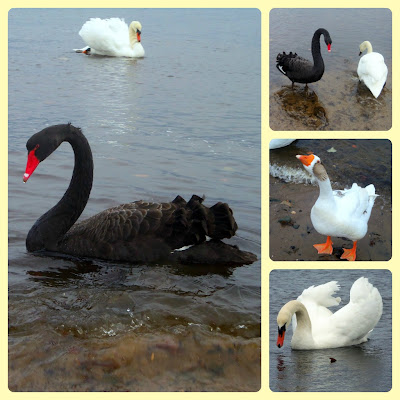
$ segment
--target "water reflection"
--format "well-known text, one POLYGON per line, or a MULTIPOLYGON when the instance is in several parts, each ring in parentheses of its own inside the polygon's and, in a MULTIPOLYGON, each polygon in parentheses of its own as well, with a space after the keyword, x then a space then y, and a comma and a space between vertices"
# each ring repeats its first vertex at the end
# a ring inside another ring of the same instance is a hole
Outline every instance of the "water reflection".
POLYGON ((325 108, 319 100, 318 96, 311 88, 301 85, 303 86, 294 86, 294 89, 290 86, 286 86, 274 93, 274 98, 287 115, 293 119, 302 123, 302 124, 310 129, 322 129, 327 126, 329 122, 325 108))

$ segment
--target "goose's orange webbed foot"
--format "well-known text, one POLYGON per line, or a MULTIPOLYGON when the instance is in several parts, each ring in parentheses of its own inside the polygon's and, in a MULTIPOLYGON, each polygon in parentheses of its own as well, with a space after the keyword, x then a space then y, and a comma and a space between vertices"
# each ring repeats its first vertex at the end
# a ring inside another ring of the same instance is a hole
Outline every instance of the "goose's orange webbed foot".
POLYGON ((349 261, 355 261, 356 257, 357 240, 353 243, 353 247, 350 249, 343 249, 344 251, 341 257, 341 259, 346 259, 349 261))
POLYGON ((331 237, 329 236, 328 235, 326 243, 320 244, 314 244, 313 246, 318 250, 318 254, 332 254, 333 251, 331 237))

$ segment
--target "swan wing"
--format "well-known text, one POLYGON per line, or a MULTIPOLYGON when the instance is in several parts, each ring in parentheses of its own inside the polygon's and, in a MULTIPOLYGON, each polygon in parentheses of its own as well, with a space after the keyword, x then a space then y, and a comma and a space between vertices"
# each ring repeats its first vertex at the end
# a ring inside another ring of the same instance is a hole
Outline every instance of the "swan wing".
POLYGON ((332 315, 327 326, 329 334, 326 336, 326 340, 336 341, 338 345, 343 346, 361 343, 367 340, 367 336, 372 330, 381 318, 383 306, 382 299, 378 289, 373 286, 366 277, 361 277, 354 282, 350 291, 350 300, 348 304, 333 314, 332 315))
POLYGON ((120 54, 120 52, 130 48, 129 37, 129 31, 128 26, 123 19, 115 18, 104 19, 96 18, 92 18, 84 24, 79 32, 79 34, 88 46, 95 50, 96 53, 102 55, 110 55, 114 56, 120 54))
POLYGON ((365 55, 360 59, 357 71, 360 80, 364 82, 367 87, 368 87, 375 97, 378 97, 386 81, 388 73, 388 69, 385 63, 382 55, 378 53, 373 52, 365 55))
POLYGON ((295 54, 291 53, 288 54, 284 53, 280 53, 277 57, 277 67, 283 74, 293 78, 300 77, 307 75, 312 73, 313 65, 310 61, 295 54))
MULTIPOLYGON (((314 325, 323 324, 325 320, 331 316, 332 312, 326 307, 337 306, 341 301, 340 297, 333 297, 340 287, 335 280, 330 282, 316 286, 311 286, 303 291, 301 295, 297 298, 306 308, 312 323, 314 330, 314 325)), ((297 323, 295 315, 292 321, 294 331, 297 323)))
POLYGON ((103 211, 90 218, 72 226, 64 237, 58 248, 68 254, 74 254, 94 257, 127 261, 131 259, 148 261, 165 257, 171 251, 185 246, 204 242, 208 236, 217 240, 233 236, 237 230, 237 226, 231 210, 227 204, 220 202, 209 208, 201 204, 204 199, 194 194, 188 203, 179 195, 171 203, 156 203, 140 201, 124 204, 103 211))

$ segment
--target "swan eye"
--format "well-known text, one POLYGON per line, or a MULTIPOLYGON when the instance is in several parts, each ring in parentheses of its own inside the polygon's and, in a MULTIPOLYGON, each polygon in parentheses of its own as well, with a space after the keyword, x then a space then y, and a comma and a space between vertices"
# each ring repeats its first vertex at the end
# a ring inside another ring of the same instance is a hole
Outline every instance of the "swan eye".
POLYGON ((35 151, 41 146, 39 144, 35 144, 37 145, 35 146, 34 151, 35 151))

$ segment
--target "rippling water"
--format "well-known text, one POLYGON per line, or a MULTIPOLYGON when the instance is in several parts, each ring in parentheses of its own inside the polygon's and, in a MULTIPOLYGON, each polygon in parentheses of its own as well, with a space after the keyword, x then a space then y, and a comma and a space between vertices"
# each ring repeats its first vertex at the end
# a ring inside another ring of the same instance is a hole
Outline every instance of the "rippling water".
POLYGON ((259 10, 226 10, 142 9, 138 10, 72 9, 12 9, 9 14, 9 388, 15 391, 58 390, 241 390, 254 391, 260 388, 260 261, 239 268, 127 265, 97 262, 81 262, 33 256, 25 251, 25 237, 34 221, 58 201, 66 189, 72 172, 73 152, 65 143, 40 167, 26 185, 21 184, 26 161, 26 140, 34 133, 49 125, 70 122, 82 128, 91 145, 95 164, 93 189, 82 219, 108 207, 133 200, 171 201, 178 193, 187 199, 194 193, 206 196, 207 205, 222 200, 229 202, 239 226, 238 235, 229 242, 260 256, 260 16, 259 10), (72 49, 84 45, 77 32, 89 17, 113 17, 138 20, 143 24, 142 41, 146 54, 144 60, 88 56, 73 53, 72 49), (238 20, 247 25, 244 31, 238 31, 238 20))
POLYGON ((272 9, 269 16, 269 72, 270 94, 269 100, 271 129, 279 131, 294 130, 389 130, 392 125, 392 15, 390 9, 364 8, 303 8, 272 9), (304 90, 304 84, 295 84, 295 90, 291 90, 291 81, 280 73, 276 68, 276 57, 278 53, 291 51, 308 60, 312 60, 311 49, 312 36, 318 28, 324 28, 329 31, 332 41, 332 50, 329 54, 321 36, 321 52, 325 66, 325 73, 320 81, 310 84, 308 92, 304 90), (358 82, 357 68, 359 60, 359 45, 366 40, 370 41, 374 51, 382 54, 388 69, 387 83, 377 100, 364 85, 358 82))
POLYGON ((316 391, 349 392, 374 392, 389 391, 392 386, 392 286, 392 277, 389 270, 356 270, 352 269, 336 270, 273 270, 270 274, 270 342, 270 389, 279 392, 316 391), (285 303, 298 297, 303 290, 313 285, 319 285, 333 280, 338 282, 341 288, 336 294, 342 299, 339 307, 332 307, 330 311, 335 312, 349 302, 349 293, 353 282, 361 276, 366 277, 379 291, 382 297, 383 305, 382 317, 371 333, 367 342, 355 346, 332 349, 305 351, 291 350, 290 343, 292 335, 292 329, 290 325, 286 335, 284 345, 281 349, 276 346, 277 334, 277 325, 276 318, 280 309, 285 303), (329 362, 331 357, 337 360, 333 363, 329 362))

